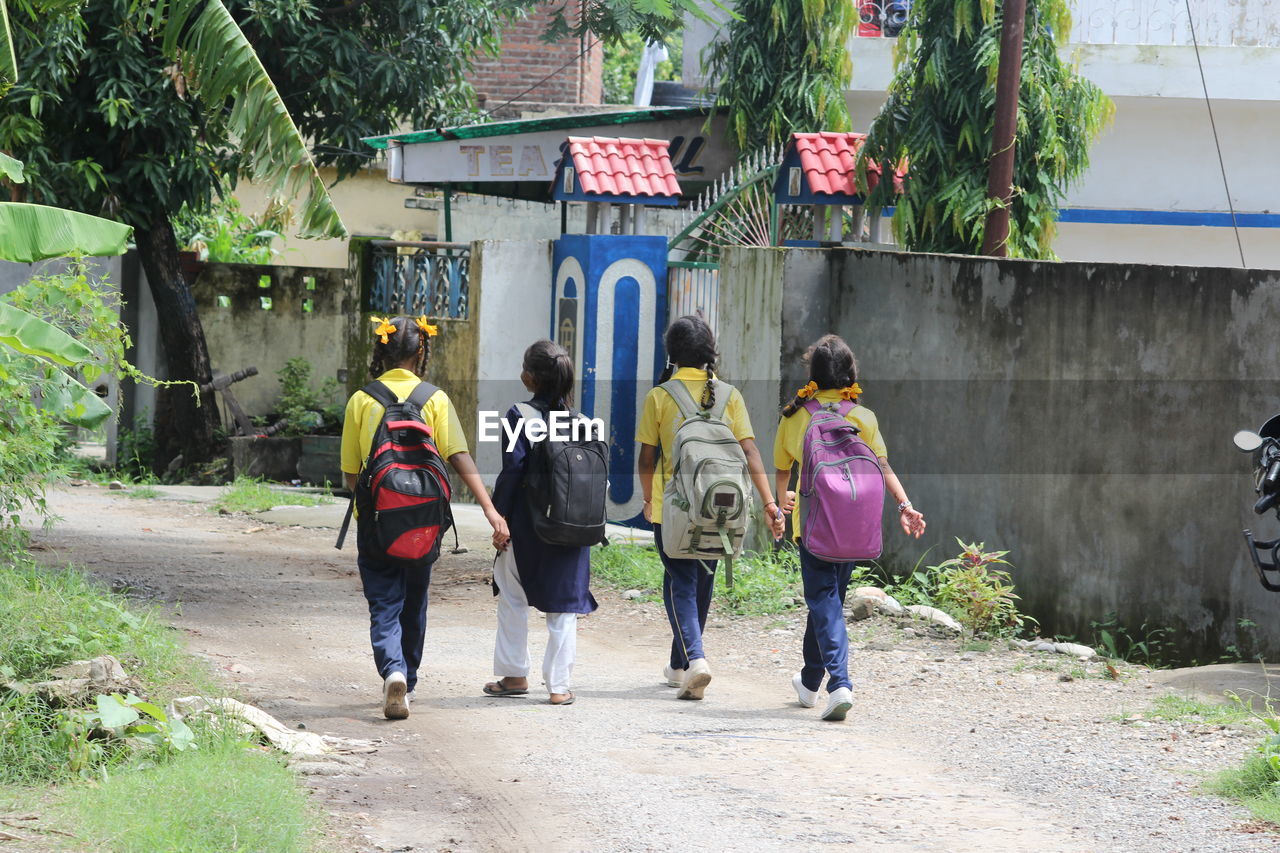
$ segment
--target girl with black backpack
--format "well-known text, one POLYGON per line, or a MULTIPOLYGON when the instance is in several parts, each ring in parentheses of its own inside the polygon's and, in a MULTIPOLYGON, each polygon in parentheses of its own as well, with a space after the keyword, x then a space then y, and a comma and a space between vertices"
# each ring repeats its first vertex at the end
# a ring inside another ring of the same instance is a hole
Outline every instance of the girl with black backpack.
MULTIPOLYGON (((544 612, 549 636, 541 670, 552 705, 568 705, 574 701, 571 682, 576 650, 577 616, 595 611, 597 604, 589 589, 589 545, 552 544, 544 540, 560 532, 562 541, 572 540, 574 531, 536 529, 532 508, 538 492, 540 454, 553 452, 546 437, 531 445, 526 424, 531 417, 548 421, 571 417, 574 377, 573 363, 563 347, 548 340, 538 340, 524 352, 521 379, 533 399, 513 405, 504 416, 517 437, 510 448, 504 441, 502 469, 495 484, 494 503, 509 525, 510 542, 497 556, 494 567, 494 590, 498 600, 498 622, 494 658, 495 681, 484 684, 483 693, 496 697, 526 696, 529 690, 528 607, 544 612)), ((588 515, 598 515, 598 532, 590 533, 586 539, 603 538, 605 444, 602 440, 573 445, 575 452, 595 456, 595 474, 585 478, 592 482, 570 482, 579 502, 593 504, 588 515)))
POLYGON ((341 463, 346 487, 354 493, 353 505, 366 508, 357 518, 358 567, 370 614, 370 635, 376 667, 383 682, 383 711, 387 719, 406 719, 423 653, 430 574, 444 531, 452 523, 442 461, 447 460, 475 496, 493 530, 494 547, 504 547, 509 537, 506 522, 494 507, 468 449, 460 420, 447 394, 424 381, 431 340, 437 329, 423 318, 374 318, 375 336, 369 374, 376 380, 351 396, 346 406, 341 445, 341 463), (400 452, 414 463, 394 462, 401 474, 413 467, 407 480, 438 491, 429 498, 444 503, 435 508, 441 519, 430 526, 405 524, 395 541, 388 543, 386 519, 416 515, 422 500, 405 487, 387 492, 387 500, 405 506, 379 513, 375 495, 389 476, 373 481, 383 468, 374 468, 374 460, 400 452), (374 449, 374 436, 389 431, 392 439, 374 449), (397 416, 395 423, 384 423, 389 412, 397 416))

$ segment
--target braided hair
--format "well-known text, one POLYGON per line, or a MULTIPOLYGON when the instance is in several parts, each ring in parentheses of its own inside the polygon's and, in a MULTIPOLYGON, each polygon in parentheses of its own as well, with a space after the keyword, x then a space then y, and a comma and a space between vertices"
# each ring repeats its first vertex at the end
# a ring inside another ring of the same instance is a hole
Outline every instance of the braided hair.
POLYGON ((666 331, 664 341, 668 359, 667 367, 660 381, 665 382, 669 380, 677 367, 692 367, 704 369, 708 373, 700 404, 705 410, 715 406, 715 384, 714 371, 719 358, 714 334, 706 322, 699 315, 686 315, 675 320, 666 331))
POLYGON ((426 367, 430 354, 430 337, 419 328, 415 320, 404 316, 397 316, 389 321, 396 329, 383 344, 380 337, 375 338, 370 365, 370 376, 376 379, 389 369, 399 367, 411 358, 415 359, 412 371, 420 378, 425 378, 426 367))
MULTIPOLYGON (((809 377, 819 390, 843 389, 857 382, 858 372, 857 362, 852 351, 843 339, 834 334, 827 334, 816 341, 806 352, 802 359, 809 365, 809 377)), ((782 410, 783 417, 790 417, 798 411, 807 399, 798 393, 782 410)))
POLYGON ((523 356, 522 369, 532 376, 535 393, 549 395, 561 406, 567 408, 572 405, 575 376, 573 363, 567 351, 560 345, 547 339, 542 339, 529 346, 523 356))

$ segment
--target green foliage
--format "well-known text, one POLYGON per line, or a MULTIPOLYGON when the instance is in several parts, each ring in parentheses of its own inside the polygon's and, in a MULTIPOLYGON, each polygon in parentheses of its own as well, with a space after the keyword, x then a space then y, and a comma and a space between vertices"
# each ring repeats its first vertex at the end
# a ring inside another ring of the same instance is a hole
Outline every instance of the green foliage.
POLYGON ((305 492, 287 491, 272 486, 261 480, 241 477, 228 486, 213 505, 215 511, 226 513, 237 512, 262 512, 278 506, 317 506, 330 503, 330 499, 305 492))
POLYGON ((43 488, 58 466, 58 453, 66 436, 60 422, 73 421, 93 427, 111 413, 105 403, 63 369, 72 368, 90 384, 106 373, 148 380, 128 364, 124 355, 131 342, 118 317, 118 294, 101 282, 91 279, 82 265, 72 263, 65 273, 35 275, 19 289, 0 297, 0 344, 0 388, 0 542, 18 537, 19 511, 29 505, 44 515, 43 488))
MULTIPOLYGON (((639 34, 631 32, 623 35, 620 41, 605 48, 603 74, 604 104, 632 104, 635 84, 646 42, 639 34)), ((678 37, 667 43, 668 59, 656 65, 654 81, 675 81, 681 78, 682 42, 678 37)))
MULTIPOLYGON (((50 258, 80 254, 99 256, 119 255, 124 251, 132 230, 129 226, 98 217, 59 208, 40 205, 0 201, 0 259, 29 263, 50 258)), ((8 175, 8 170, 2 170, 0 177, 8 175)), ((18 161, 5 157, 10 163, 18 161)))
POLYGON ((68 788, 58 811, 77 837, 91 843, 93 848, 124 853, 208 853, 214 851, 252 851, 256 853, 298 853, 311 848, 316 818, 293 774, 281 760, 225 738, 223 743, 183 753, 153 767, 112 775, 102 783, 68 788))
POLYGON ((1190 722, 1211 725, 1231 725, 1248 720, 1251 716, 1248 709, 1237 703, 1225 703, 1217 701, 1207 701, 1178 693, 1169 693, 1157 698, 1149 711, 1145 713, 1146 718, 1174 722, 1190 722))
MULTIPOLYGON (((661 41, 681 29, 686 14, 710 23, 716 23, 709 13, 712 8, 736 17, 731 8, 735 5, 722 0, 588 0, 588 2, 557 4, 545 38, 554 41, 570 35, 581 38, 597 37, 607 45, 618 43, 633 32, 646 41, 661 41)), ((544 0, 502 0, 502 5, 512 8, 525 9, 545 5, 544 0)))
MULTIPOLYGON (((735 586, 729 590, 722 581, 717 585, 715 595, 719 605, 732 613, 758 615, 786 612, 803 605, 803 594, 800 581, 798 557, 794 550, 785 549, 763 554, 747 554, 734 561, 735 586)), ((650 546, 617 544, 593 548, 590 567, 594 578, 623 589, 636 589, 644 594, 644 600, 661 601, 663 569, 657 550, 650 546)), ((724 572, 721 566, 718 573, 723 580, 724 572)))
POLYGON ((255 218, 245 214, 239 200, 225 191, 215 206, 205 213, 198 213, 185 206, 174 219, 174 229, 180 246, 198 253, 200 261, 268 265, 280 252, 273 247, 273 242, 282 237, 281 231, 286 225, 286 217, 279 208, 269 208, 262 216, 255 218))
POLYGON ((846 44, 857 24, 857 5, 846 0, 740 0, 735 7, 739 17, 728 24, 726 37, 712 45, 708 64, 711 77, 718 82, 718 103, 728 108, 729 131, 740 152, 746 155, 762 147, 784 144, 792 132, 847 131, 851 124, 844 96, 852 68, 846 44))
POLYGON ((127 481, 149 483, 155 480, 154 469, 158 452, 158 446, 148 416, 138 415, 132 428, 122 428, 118 431, 116 475, 127 481))
POLYGON ((1268 729, 1269 733, 1253 754, 1247 757, 1241 766, 1224 771, 1208 784, 1208 791, 1243 803, 1257 818, 1280 825, 1280 718, 1271 700, 1264 700, 1264 713, 1256 713, 1250 703, 1237 694, 1227 693, 1241 711, 1259 721, 1268 729))
POLYGON ((277 373, 281 383, 281 395, 279 403, 279 416, 288 422, 282 433, 288 437, 316 433, 335 428, 341 424, 345 404, 340 398, 341 387, 332 376, 323 380, 319 388, 312 388, 311 383, 312 366, 305 358, 295 357, 287 360, 285 364, 277 373))
MULTIPOLYGON (((976 254, 981 250, 986 214, 992 202, 985 198, 994 121, 995 84, 1003 7, 992 0, 915 0, 897 46, 897 70, 889 87, 887 101, 871 126, 863 160, 896 164, 907 160, 910 172, 902 198, 893 199, 891 181, 882 182, 868 199, 869 206, 897 206, 893 224, 899 240, 908 250, 976 254)), ((1057 211, 1070 184, 1087 169, 1089 145, 1112 115, 1113 105, 1097 86, 1078 76, 1057 52, 1072 28, 1066 0, 1028 0, 1015 152, 1014 185, 1007 250, 1011 257, 1051 258, 1057 211)))
POLYGON ((1020 614, 1017 607, 1018 598, 1007 572, 993 567, 1009 564, 1004 558, 1008 551, 984 551, 984 543, 966 544, 957 539, 962 549, 961 554, 929 569, 938 580, 935 601, 940 608, 954 614, 963 625, 975 633, 1000 635, 1018 633, 1031 618, 1020 614))
POLYGON ((1169 638, 1170 631, 1167 627, 1151 626, 1144 622, 1136 630, 1120 625, 1116 613, 1107 613, 1101 621, 1091 621, 1090 626, 1093 633, 1093 644, 1104 657, 1157 668, 1178 665, 1180 652, 1169 638))

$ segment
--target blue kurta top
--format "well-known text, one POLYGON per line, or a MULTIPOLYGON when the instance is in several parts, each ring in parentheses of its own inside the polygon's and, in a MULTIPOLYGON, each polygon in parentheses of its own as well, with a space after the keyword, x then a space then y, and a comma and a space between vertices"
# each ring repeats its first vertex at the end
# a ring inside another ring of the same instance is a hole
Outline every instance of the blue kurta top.
MULTIPOLYGON (((543 542, 534 531, 530 507, 521 487, 531 446, 522 430, 513 449, 508 452, 504 434, 503 449, 503 467, 494 487, 493 502, 496 508, 507 520, 520 581, 530 605, 545 613, 592 613, 598 606, 589 589, 590 548, 554 545, 543 542)), ((541 397, 535 397, 530 403, 540 410, 565 408, 541 397)), ((506 420, 514 427, 522 416, 514 405, 506 414, 506 420)))

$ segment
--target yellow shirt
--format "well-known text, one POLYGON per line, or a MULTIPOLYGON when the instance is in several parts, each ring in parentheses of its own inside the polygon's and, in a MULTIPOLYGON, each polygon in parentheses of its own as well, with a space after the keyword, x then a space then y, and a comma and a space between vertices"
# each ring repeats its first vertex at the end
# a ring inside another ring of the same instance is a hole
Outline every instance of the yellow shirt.
MULTIPOLYGON (((781 418, 775 439, 774 450, 774 464, 776 469, 789 471, 793 466, 802 462, 804 436, 811 419, 811 413, 802 408, 791 416, 781 418)), ((845 416, 847 420, 859 429, 859 438, 867 444, 879 459, 887 459, 887 450, 874 413, 862 405, 857 405, 845 416)), ((838 402, 841 398, 839 389, 819 390, 813 399, 822 404, 838 402)), ((792 517, 792 525, 795 537, 799 540, 800 494, 803 483, 797 480, 796 501, 792 517)))
MULTIPOLYGON (((667 465, 674 441, 675 430, 682 420, 679 407, 667 391, 659 387, 653 387, 645 399, 635 439, 642 444, 661 448, 657 471, 657 481, 653 492, 652 519, 655 524, 660 523, 662 494, 671 475, 667 465)), ((735 387, 730 394, 723 416, 738 441, 755 438, 743 398, 735 387)), ((685 367, 677 370, 672 378, 682 380, 696 402, 701 400, 708 375, 706 370, 685 367)), ((716 393, 723 393, 724 385, 718 385, 716 393)))
MULTIPOLYGON (((361 470, 371 448, 374 433, 383 416, 384 407, 363 391, 357 391, 347 402, 342 435, 340 467, 345 473, 356 474, 361 470)), ((423 419, 432 430, 434 441, 442 457, 447 460, 455 454, 468 451, 464 431, 453 406, 444 390, 437 390, 423 407, 423 419)), ((379 378, 401 402, 408 397, 421 381, 412 371, 397 368, 384 372, 379 378)))

